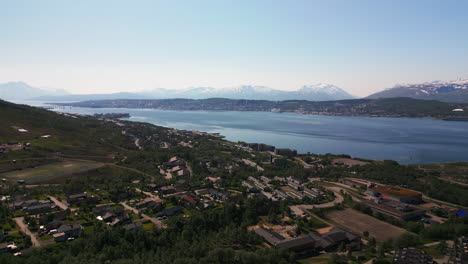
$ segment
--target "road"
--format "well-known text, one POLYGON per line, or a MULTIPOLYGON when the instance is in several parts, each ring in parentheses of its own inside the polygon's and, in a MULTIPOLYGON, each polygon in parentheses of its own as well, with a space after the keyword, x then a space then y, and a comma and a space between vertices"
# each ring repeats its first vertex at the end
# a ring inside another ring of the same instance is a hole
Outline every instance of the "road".
POLYGON ((46 196, 50 199, 59 207, 63 210, 67 210, 68 208, 68 204, 65 203, 52 196, 46 196))
POLYGON ((149 192, 144 191, 138 188, 135 188, 136 191, 144 194, 151 198, 153 201, 158 202, 162 202, 162 200, 157 196, 156 196, 149 192))
POLYGON ((15 217, 17 218, 13 218, 13 219, 19 227, 21 232, 27 235, 31 238, 32 246, 35 247, 41 247, 41 244, 35 235, 29 230, 27 226, 24 222, 24 217, 15 217))
POLYGON ((156 218, 148 216, 148 215, 142 213, 141 214, 139 210, 128 205, 124 202, 119 203, 127 210, 129 210, 136 214, 142 215, 143 219, 148 220, 155 224, 157 227, 162 228, 166 228, 165 224, 161 221, 156 219, 156 218))

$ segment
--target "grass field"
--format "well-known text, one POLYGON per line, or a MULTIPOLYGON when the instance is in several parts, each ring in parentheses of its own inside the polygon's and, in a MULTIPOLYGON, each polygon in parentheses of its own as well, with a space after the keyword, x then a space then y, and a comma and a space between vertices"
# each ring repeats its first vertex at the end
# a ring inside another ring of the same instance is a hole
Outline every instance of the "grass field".
POLYGON ((326 214, 326 217, 336 223, 341 225, 358 234, 362 234, 364 231, 368 231, 370 237, 374 237, 378 242, 382 242, 389 239, 398 237, 407 232, 407 231, 401 228, 397 227, 385 222, 379 220, 370 216, 354 210, 349 208, 343 210, 337 210, 326 214))
POLYGON ((83 172, 99 168, 104 165, 100 163, 81 161, 65 161, 63 162, 55 163, 22 170, 9 172, 0 174, 0 178, 5 178, 12 181, 25 180, 29 184, 37 183, 41 182, 41 183, 71 175, 77 173, 83 172))

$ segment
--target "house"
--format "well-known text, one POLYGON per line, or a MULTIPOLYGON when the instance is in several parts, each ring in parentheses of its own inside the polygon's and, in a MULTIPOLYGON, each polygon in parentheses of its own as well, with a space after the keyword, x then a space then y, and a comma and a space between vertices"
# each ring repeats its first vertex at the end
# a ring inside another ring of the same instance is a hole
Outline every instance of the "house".
POLYGON ((98 199, 91 195, 86 193, 78 193, 80 194, 76 194, 68 196, 67 203, 71 205, 78 205, 78 206, 84 202, 88 203, 89 204, 93 204, 98 203, 98 199))
POLYGON ((258 193, 259 191, 258 189, 249 183, 245 181, 243 181, 242 184, 242 186, 246 187, 248 192, 253 193, 258 193))
POLYGON ((198 197, 189 196, 185 196, 181 198, 186 205, 191 206, 195 206, 200 200, 200 198, 198 197))
POLYGON ((182 213, 182 209, 180 207, 176 206, 175 207, 167 208, 163 209, 162 211, 157 213, 156 215, 157 219, 159 217, 169 217, 178 215, 182 213))
POLYGON ((229 194, 228 193, 224 193, 220 192, 215 189, 211 188, 206 189, 207 192, 210 196, 211 197, 217 200, 227 200, 229 198, 229 194))
POLYGON ((219 177, 206 177, 205 180, 207 180, 215 184, 220 184, 222 181, 223 180, 219 177))
POLYGON ((292 199, 292 197, 285 193, 281 191, 277 190, 273 191, 273 196, 274 196, 279 199, 285 200, 288 199, 292 199))
POLYGON ((322 199, 323 197, 323 196, 320 190, 319 190, 315 188, 310 188, 312 189, 307 188, 303 188, 303 192, 307 195, 313 198, 315 198, 322 199))
POLYGON ((394 255, 393 258, 393 263, 400 264, 431 264, 435 263, 430 255, 427 254, 422 251, 421 251, 414 249, 407 248, 405 249, 396 250, 394 255))
POLYGON ((162 165, 163 168, 171 169, 177 166, 184 166, 185 168, 185 161, 183 159, 176 157, 172 157, 168 162, 164 162, 162 165))
POLYGON ((279 234, 275 232, 272 231, 272 230, 261 227, 253 231, 262 237, 271 245, 275 246, 285 240, 285 238, 279 234))
POLYGON ((55 207, 55 204, 51 202, 43 202, 45 203, 41 203, 23 208, 23 211, 29 214, 37 214, 47 212, 51 210, 55 207))
POLYGON ((67 237, 65 233, 62 232, 60 233, 53 234, 53 238, 56 243, 63 242, 65 242, 67 239, 67 237))
POLYGON ((291 190, 288 194, 293 197, 300 200, 304 200, 308 199, 308 197, 302 193, 298 191, 294 190, 291 190))
POLYGON ((159 192, 163 193, 161 194, 166 194, 175 193, 176 191, 176 189, 172 186, 163 186, 159 188, 159 192))
POLYGON ((52 221, 60 221, 64 219, 67 215, 68 214, 67 211, 56 211, 58 212, 47 213, 49 214, 44 214, 39 217, 39 224, 43 225, 47 224, 52 221))
POLYGON ((275 150, 275 154, 277 155, 291 157, 297 156, 297 151, 292 149, 286 148, 276 148, 275 150))
POLYGON ((141 222, 134 222, 136 223, 131 223, 123 226, 124 229, 128 231, 139 231, 143 230, 143 226, 141 222))
POLYGON ((54 234, 54 239, 57 243, 57 240, 62 241, 63 239, 74 238, 78 237, 81 233, 83 229, 83 227, 81 225, 77 224, 62 224, 57 230, 57 234, 54 234))
POLYGON ((163 203, 159 202, 156 202, 152 200, 145 202, 144 204, 143 202, 143 207, 145 207, 147 209, 159 210, 163 208, 164 207, 163 203))
POLYGON ((270 178, 263 176, 260 177, 260 178, 264 183, 269 184, 272 180, 270 178))

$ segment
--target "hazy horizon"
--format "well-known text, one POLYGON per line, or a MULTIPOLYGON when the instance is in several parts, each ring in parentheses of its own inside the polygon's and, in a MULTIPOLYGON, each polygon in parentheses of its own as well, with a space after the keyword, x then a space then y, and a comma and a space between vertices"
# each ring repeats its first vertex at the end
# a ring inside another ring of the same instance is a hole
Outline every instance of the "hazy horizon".
POLYGON ((4 37, 0 45, 0 82, 23 81, 35 87, 64 89, 74 94, 136 92, 160 88, 181 90, 190 87, 232 87, 244 84, 263 86, 280 90, 296 90, 305 85, 324 83, 335 85, 356 96, 363 97, 401 83, 416 83, 463 78, 468 78, 468 54, 464 51, 467 40, 468 18, 465 14, 468 2, 452 1, 394 1, 390 2, 358 1, 197 1, 172 2, 156 1, 81 1, 77 2, 47 1, 0 1, 0 5, 4 11, 0 19, 0 34, 4 37))

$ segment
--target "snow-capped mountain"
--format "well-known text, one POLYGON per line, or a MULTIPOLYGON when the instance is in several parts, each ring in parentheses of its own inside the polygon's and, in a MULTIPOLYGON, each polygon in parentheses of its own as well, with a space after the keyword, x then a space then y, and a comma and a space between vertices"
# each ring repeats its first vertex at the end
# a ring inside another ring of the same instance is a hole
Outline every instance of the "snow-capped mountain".
POLYGON ((145 93, 147 96, 160 99, 171 98, 185 98, 194 99, 219 98, 239 99, 260 100, 272 100, 276 101, 283 100, 305 100, 318 101, 331 100, 352 99, 354 97, 343 90, 333 85, 325 84, 318 84, 305 86, 295 91, 286 91, 274 89, 268 87, 262 86, 244 85, 226 88, 196 87, 180 90, 158 89, 145 93))
POLYGON ((23 82, 9 82, 0 84, 0 99, 9 100, 20 100, 29 99, 35 97, 50 95, 58 96, 67 94, 66 90, 60 89, 44 89, 33 87, 23 82))
POLYGON ((304 86, 295 93, 305 97, 313 97, 317 101, 336 100, 351 99, 356 98, 342 89, 334 85, 320 83, 315 85, 310 85, 304 86))
POLYGON ((380 98, 403 97, 409 97, 417 99, 436 100, 447 102, 468 103, 468 80, 444 81, 437 80, 437 81, 428 82, 416 84, 398 84, 393 87, 371 95, 367 98, 380 98))
POLYGON ((180 90, 176 90, 163 88, 159 88, 143 92, 124 92, 108 94, 68 94, 64 90, 56 91, 47 91, 32 87, 22 82, 12 83, 0 84, 0 98, 10 100, 29 100, 27 99, 46 101, 79 101, 94 100, 117 99, 167 99, 176 98, 195 99, 218 98, 255 100, 270 100, 274 101, 289 100, 299 100, 320 101, 350 99, 355 98, 343 90, 333 85, 325 84, 306 85, 295 91, 287 91, 269 88, 265 86, 247 85, 243 85, 225 88, 201 87, 192 87, 180 90))

